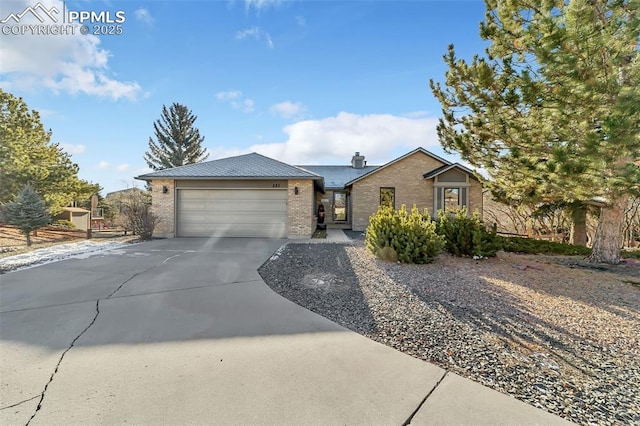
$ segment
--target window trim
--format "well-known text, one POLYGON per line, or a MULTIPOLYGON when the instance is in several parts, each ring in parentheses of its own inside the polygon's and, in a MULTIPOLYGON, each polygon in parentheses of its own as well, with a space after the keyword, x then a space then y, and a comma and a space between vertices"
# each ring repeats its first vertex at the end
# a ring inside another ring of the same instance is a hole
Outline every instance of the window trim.
POLYGON ((459 199, 458 208, 466 207, 468 213, 470 211, 469 204, 469 193, 470 185, 461 184, 457 185, 450 185, 452 184, 445 185, 439 184, 441 185, 434 185, 434 216, 436 216, 439 210, 445 211, 445 189, 459 189, 458 195, 459 199))
POLYGON ((385 190, 391 190, 392 192, 392 207, 395 211, 396 207, 396 188, 394 187, 380 187, 379 190, 379 206, 382 206, 382 191, 385 190))

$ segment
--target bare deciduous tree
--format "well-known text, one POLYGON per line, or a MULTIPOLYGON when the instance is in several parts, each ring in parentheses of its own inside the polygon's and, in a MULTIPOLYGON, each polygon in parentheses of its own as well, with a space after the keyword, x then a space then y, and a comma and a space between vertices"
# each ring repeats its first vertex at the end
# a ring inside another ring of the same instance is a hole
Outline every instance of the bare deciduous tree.
POLYGON ((119 219, 120 225, 138 235, 142 240, 147 240, 152 238, 155 227, 159 222, 159 217, 151 210, 151 196, 148 192, 140 190, 131 190, 123 193, 119 201, 120 214, 119 219))

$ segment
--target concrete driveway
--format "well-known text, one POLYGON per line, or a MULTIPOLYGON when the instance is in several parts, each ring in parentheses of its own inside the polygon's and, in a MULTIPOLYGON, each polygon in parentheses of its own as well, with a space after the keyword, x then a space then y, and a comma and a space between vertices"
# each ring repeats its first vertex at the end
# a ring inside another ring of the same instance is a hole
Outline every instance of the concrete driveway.
POLYGON ((72 259, 0 276, 0 424, 7 424, 322 424, 402 424, 412 419, 417 423, 496 423, 501 419, 509 423, 555 423, 560 419, 371 341, 281 298, 267 287, 255 270, 285 241, 246 239, 174 239, 154 241, 81 259, 72 259))

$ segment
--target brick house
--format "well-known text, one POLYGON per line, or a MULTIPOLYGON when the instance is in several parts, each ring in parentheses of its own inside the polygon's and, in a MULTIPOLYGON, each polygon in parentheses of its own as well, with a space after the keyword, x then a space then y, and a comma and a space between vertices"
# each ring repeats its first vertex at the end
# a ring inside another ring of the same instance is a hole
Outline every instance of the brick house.
POLYGON ((382 166, 366 165, 365 157, 357 153, 352 158, 351 165, 339 166, 294 166, 254 153, 173 168, 146 174, 135 178, 152 182, 152 207, 161 220, 156 229, 156 237, 192 236, 292 238, 309 237, 316 228, 318 207, 321 203, 325 210, 325 221, 326 226, 363 231, 368 225, 368 220, 382 202, 398 208, 403 204, 428 210, 433 216, 438 209, 454 210, 465 205, 470 211, 482 211, 482 185, 469 169, 441 158, 422 148, 418 148, 382 166))

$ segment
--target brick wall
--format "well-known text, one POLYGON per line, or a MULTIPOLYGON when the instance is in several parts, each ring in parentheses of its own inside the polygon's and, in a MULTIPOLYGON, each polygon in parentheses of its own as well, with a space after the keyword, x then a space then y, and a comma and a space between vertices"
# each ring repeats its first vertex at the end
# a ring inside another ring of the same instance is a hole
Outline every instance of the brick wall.
POLYGON ((471 186, 468 191, 469 203, 469 212, 472 213, 476 211, 480 212, 480 217, 483 218, 483 195, 482 190, 483 188, 481 183, 475 179, 469 178, 469 182, 471 186))
POLYGON ((288 238, 303 238, 310 237, 315 229, 315 196, 312 180, 289 180, 287 189, 288 195, 288 238), (298 189, 298 195, 294 194, 296 186, 298 189))
POLYGON ((414 203, 421 210, 426 207, 431 213, 433 209, 433 192, 432 181, 428 181, 423 178, 423 174, 444 164, 423 153, 418 152, 392 165, 374 173, 368 177, 353 184, 352 193, 352 230, 364 231, 369 223, 369 217, 376 212, 380 201, 380 187, 395 187, 395 206, 398 210, 403 203, 410 209, 414 203))
POLYGON ((160 221, 156 226, 154 233, 154 237, 167 238, 171 238, 175 236, 175 201, 176 197, 175 184, 174 180, 152 180, 152 211, 159 217, 160 221), (168 192, 163 194, 163 186, 168 186, 168 192))

